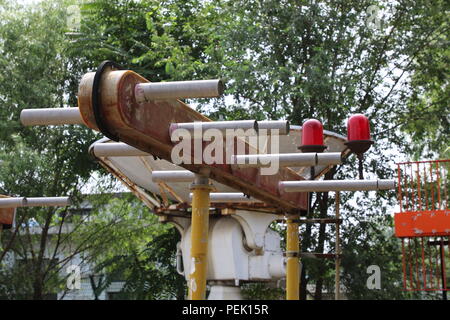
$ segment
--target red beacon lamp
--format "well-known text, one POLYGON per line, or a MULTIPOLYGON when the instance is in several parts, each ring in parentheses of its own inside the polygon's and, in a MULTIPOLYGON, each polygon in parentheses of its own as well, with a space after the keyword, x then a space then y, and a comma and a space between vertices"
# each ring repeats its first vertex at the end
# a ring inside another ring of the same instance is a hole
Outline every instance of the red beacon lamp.
POLYGON ((373 143, 375 143, 371 140, 370 129, 370 125, 369 121, 367 117, 361 114, 355 114, 348 119, 347 126, 347 140, 346 144, 352 152, 356 154, 358 158, 359 162, 359 177, 362 181, 363 177, 363 163, 364 153, 368 151, 373 143))
MULTIPOLYGON (((303 153, 321 153, 327 148, 324 144, 323 126, 321 122, 315 119, 309 119, 303 123, 302 130, 302 142, 299 148, 303 153)), ((312 193, 308 193, 308 210, 300 215, 302 216, 307 215, 311 210, 312 193)), ((315 180, 315 167, 311 165, 310 172, 310 180, 315 180)))
POLYGON ((302 127, 302 143, 299 149, 304 153, 321 153, 327 148, 324 144, 323 126, 321 122, 315 119, 312 119, 305 121, 302 127))

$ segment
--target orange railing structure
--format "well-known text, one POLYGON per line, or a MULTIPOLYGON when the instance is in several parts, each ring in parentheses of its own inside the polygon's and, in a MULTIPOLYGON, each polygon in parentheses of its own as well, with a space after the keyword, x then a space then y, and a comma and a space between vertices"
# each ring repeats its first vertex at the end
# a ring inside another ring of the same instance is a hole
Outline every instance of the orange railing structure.
POLYGON ((450 211, 449 206, 450 160, 436 160, 430 161, 406 162, 397 164, 398 168, 398 190, 399 212, 395 214, 395 235, 402 239, 403 286, 406 291, 442 291, 446 299, 446 291, 450 290, 449 286, 450 248, 449 238, 450 234, 450 211))

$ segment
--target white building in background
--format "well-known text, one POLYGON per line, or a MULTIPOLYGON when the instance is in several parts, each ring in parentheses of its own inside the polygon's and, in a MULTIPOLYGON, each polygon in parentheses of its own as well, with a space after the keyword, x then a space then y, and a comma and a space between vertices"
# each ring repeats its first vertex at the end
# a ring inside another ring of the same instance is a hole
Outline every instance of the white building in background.
MULTIPOLYGON (((51 293, 46 295, 45 299, 50 300, 95 300, 94 287, 97 287, 100 281, 105 278, 104 275, 95 274, 94 267, 92 264, 83 260, 82 254, 72 254, 73 247, 69 244, 65 250, 54 257, 55 260, 61 261, 72 255, 71 260, 64 265, 60 272, 61 278, 67 278, 66 285, 66 289, 60 292, 51 293)), ((107 288, 98 294, 97 299, 102 300, 112 300, 117 299, 124 286, 125 282, 119 280, 113 281, 107 288)), ((48 234, 49 239, 59 234, 70 234, 73 230, 73 225, 69 222, 63 224, 61 230, 57 227, 53 227, 49 229, 48 234)), ((17 264, 24 263, 25 259, 12 252, 8 252, 4 259, 4 263, 11 268, 14 268, 17 264)), ((87 214, 93 208, 89 202, 85 202, 80 205, 80 208, 67 211, 71 214, 87 214)), ((50 240, 47 244, 47 248, 43 260, 49 263, 53 256, 53 252, 55 248, 55 244, 50 240)), ((34 226, 29 228, 30 235, 38 235, 42 233, 41 227, 34 226)), ((112 197, 119 197, 121 194, 116 194, 112 197)), ((18 233, 19 238, 25 234, 18 233)))

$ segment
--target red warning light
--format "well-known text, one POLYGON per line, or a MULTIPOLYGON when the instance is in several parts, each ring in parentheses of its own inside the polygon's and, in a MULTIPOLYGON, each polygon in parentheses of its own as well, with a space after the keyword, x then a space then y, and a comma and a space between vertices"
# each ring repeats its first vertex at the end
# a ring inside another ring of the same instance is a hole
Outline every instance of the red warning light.
POLYGON ((348 141, 365 140, 369 140, 371 139, 370 132, 370 126, 368 118, 361 114, 356 114, 351 117, 348 121, 347 128, 347 135, 348 141))
POLYGON ((322 123, 315 119, 311 119, 306 121, 303 125, 302 130, 302 145, 298 148, 303 152, 322 152, 327 148, 324 144, 323 127, 322 123))
POLYGON ((347 134, 348 140, 347 145, 353 153, 357 154, 359 158, 370 148, 373 143, 371 139, 370 132, 370 126, 368 118, 361 114, 357 114, 350 117, 347 124, 347 134))
POLYGON ((363 179, 363 156, 365 152, 369 150, 371 146, 374 142, 371 140, 370 131, 370 124, 368 118, 361 114, 357 114, 350 117, 347 124, 347 136, 348 140, 346 144, 352 152, 356 154, 359 160, 359 175, 360 179, 363 179))

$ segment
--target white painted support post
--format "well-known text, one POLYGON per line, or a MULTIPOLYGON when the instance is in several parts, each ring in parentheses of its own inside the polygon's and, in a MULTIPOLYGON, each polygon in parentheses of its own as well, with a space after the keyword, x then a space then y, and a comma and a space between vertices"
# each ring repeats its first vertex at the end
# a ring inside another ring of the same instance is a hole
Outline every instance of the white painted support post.
MULTIPOLYGON (((217 129, 226 134, 228 129, 233 131, 238 130, 243 130, 247 133, 251 135, 256 135, 258 132, 258 125, 257 121, 253 120, 239 120, 237 121, 223 121, 201 122, 177 123, 171 123, 169 131, 172 134, 175 130, 179 129, 183 129, 194 132, 194 130, 200 130, 205 131, 211 129, 217 129)), ((235 132, 230 132, 233 134, 235 132)))
MULTIPOLYGON (((210 193, 210 202, 213 203, 261 203, 261 201, 253 198, 249 198, 244 195, 244 193, 210 193)), ((190 193, 190 198, 192 201, 192 193, 190 193)))
POLYGON ((41 198, 26 198, 26 202, 25 206, 28 207, 63 207, 71 205, 71 202, 69 197, 43 197, 41 198))
POLYGON ((260 131, 261 130, 266 129, 268 135, 272 134, 272 130, 278 130, 278 135, 288 135, 290 131, 290 125, 289 121, 285 120, 276 120, 272 121, 258 121, 258 126, 260 131))
POLYGON ((195 98, 210 98, 219 97, 223 94, 224 86, 221 80, 215 79, 217 80, 205 80, 185 81, 150 83, 145 83, 137 84, 135 88, 135 93, 136 101, 139 103, 156 100, 180 99, 195 98))
POLYGON ((125 157, 146 156, 150 156, 150 154, 128 145, 124 143, 98 143, 93 146, 92 150, 93 154, 97 157, 125 157))
POLYGON ((6 208, 29 207, 62 207, 70 205, 70 197, 49 197, 33 198, 19 197, 17 198, 0 198, 0 208, 6 208))
POLYGON ((18 198, 0 198, 0 208, 12 208, 23 207, 26 203, 26 198, 22 197, 18 198))
POLYGON ((361 191, 382 190, 395 189, 395 180, 358 180, 354 181, 346 180, 325 180, 323 181, 283 181, 279 183, 279 190, 282 192, 317 192, 340 191, 361 191))
POLYGON ((21 122, 24 126, 53 125, 85 124, 83 120, 80 113, 79 108, 47 108, 45 109, 26 109, 22 110, 20 117, 21 122))
POLYGON ((270 154, 248 155, 233 155, 230 162, 240 168, 259 167, 269 167, 274 163, 278 163, 280 167, 297 167, 323 165, 336 165, 342 163, 341 153, 328 153, 323 154, 319 153, 288 153, 284 154, 270 154))
POLYGON ((193 172, 186 170, 175 170, 173 171, 153 171, 152 174, 152 181, 157 183, 160 182, 166 183, 169 182, 193 182, 195 178, 195 174, 193 172))

